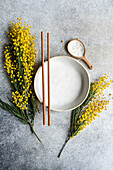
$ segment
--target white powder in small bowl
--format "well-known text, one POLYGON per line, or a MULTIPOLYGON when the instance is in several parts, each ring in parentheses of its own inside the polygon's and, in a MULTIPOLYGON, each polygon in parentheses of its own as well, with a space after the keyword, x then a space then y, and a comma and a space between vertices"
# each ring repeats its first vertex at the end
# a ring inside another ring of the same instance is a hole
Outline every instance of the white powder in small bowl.
POLYGON ((84 48, 82 43, 77 40, 72 40, 68 45, 68 50, 70 53, 71 54, 74 56, 81 57, 83 57, 84 53, 84 48))

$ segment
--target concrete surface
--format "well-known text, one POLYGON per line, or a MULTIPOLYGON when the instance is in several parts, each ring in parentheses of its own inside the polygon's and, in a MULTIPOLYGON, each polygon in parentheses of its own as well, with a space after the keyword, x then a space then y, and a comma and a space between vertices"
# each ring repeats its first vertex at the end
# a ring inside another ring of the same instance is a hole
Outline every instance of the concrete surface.
MULTIPOLYGON (((29 25, 33 26, 32 33, 37 35, 36 47, 38 51, 38 56, 36 67, 37 68, 40 62, 40 33, 42 30, 45 32, 49 31, 51 35, 51 57, 57 55, 69 55, 65 48, 66 43, 70 40, 77 37, 85 43, 87 52, 87 57, 94 66, 94 70, 92 71, 88 69, 86 65, 81 61, 88 70, 92 81, 106 73, 113 79, 113 1, 111 0, 70 0, 17 0, 0 0, 0 41, 2 41, 2 45, 0 45, 0 97, 6 101, 8 96, 10 95, 10 88, 3 66, 2 57, 3 45, 7 42, 4 30, 9 24, 10 20, 16 22, 16 17, 22 17, 29 25), (60 42, 64 39, 64 43, 60 42)), ((70 120, 70 112, 63 113, 51 112, 52 120, 52 124, 50 127, 42 125, 42 114, 37 114, 35 121, 35 129, 42 141, 43 141, 44 147, 41 145, 31 133, 28 126, 24 125, 16 118, 11 114, 0 109, 0 129, 1 133, 0 140, 0 160, 1 164, 0 169, 3 170, 73 170, 113 170, 113 98, 107 111, 104 111, 100 118, 96 119, 83 133, 69 142, 59 160, 57 156, 66 137, 68 132, 70 120)), ((113 89, 113 85, 112 87, 105 93, 112 93, 113 89)))

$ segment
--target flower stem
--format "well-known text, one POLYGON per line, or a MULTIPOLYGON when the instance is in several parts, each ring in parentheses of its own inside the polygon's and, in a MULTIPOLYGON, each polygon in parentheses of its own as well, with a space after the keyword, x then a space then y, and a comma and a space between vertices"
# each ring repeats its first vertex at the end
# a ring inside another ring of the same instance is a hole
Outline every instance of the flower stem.
POLYGON ((39 141, 42 143, 42 142, 37 135, 32 125, 30 124, 32 123, 29 123, 31 130, 39 141))
POLYGON ((64 148, 70 139, 69 136, 63 145, 58 155, 58 157, 59 159, 64 148))

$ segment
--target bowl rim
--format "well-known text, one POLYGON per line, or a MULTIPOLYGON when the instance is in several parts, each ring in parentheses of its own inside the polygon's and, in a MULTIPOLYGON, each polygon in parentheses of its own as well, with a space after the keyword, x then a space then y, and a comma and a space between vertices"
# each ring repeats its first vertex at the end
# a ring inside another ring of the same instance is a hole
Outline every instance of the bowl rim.
MULTIPOLYGON (((85 96, 80 103, 76 106, 72 107, 69 109, 61 110, 63 109, 57 109, 51 108, 51 105, 50 108, 52 111, 61 112, 71 111, 75 109, 81 105, 85 100, 87 97, 89 93, 90 87, 90 76, 87 70, 83 64, 78 61, 76 61, 78 60, 74 58, 69 56, 54 56, 49 59, 51 60, 55 58, 61 57, 65 58, 63 57, 67 58, 66 57, 70 59, 75 61, 76 62, 80 65, 82 66, 86 73, 88 78, 88 88, 87 92, 85 96)), ((35 84, 36 80, 36 76, 39 70, 41 69, 42 65, 40 65, 35 74, 34 79, 34 88, 35 94, 38 99, 40 103, 43 103, 43 100, 42 102, 39 96, 37 96, 37 94, 35 90, 36 84, 35 86, 36 82, 35 84)), ((49 61, 44 61, 44 64, 48 62, 49 61)), ((48 107, 46 104, 45 107, 48 107)))

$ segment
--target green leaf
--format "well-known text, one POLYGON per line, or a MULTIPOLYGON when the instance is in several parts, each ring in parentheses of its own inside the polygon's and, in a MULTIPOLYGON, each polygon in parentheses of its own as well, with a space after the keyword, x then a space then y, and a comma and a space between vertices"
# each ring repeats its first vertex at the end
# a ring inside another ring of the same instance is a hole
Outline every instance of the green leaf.
POLYGON ((29 124, 27 121, 23 120, 20 120, 25 124, 29 124))
POLYGON ((17 107, 10 105, 9 104, 5 102, 0 99, 0 107, 5 110, 10 112, 11 113, 12 113, 19 118, 25 121, 26 121, 24 116, 23 118, 23 115, 22 115, 20 110, 17 109, 17 107))
POLYGON ((75 128, 75 124, 78 118, 80 111, 80 106, 72 111, 72 115, 71 128, 71 135, 72 135, 75 128))
POLYGON ((36 111, 36 105, 33 95, 33 93, 30 97, 29 106, 29 110, 32 116, 32 117, 33 122, 35 117, 36 111))

